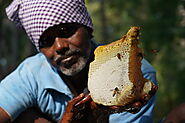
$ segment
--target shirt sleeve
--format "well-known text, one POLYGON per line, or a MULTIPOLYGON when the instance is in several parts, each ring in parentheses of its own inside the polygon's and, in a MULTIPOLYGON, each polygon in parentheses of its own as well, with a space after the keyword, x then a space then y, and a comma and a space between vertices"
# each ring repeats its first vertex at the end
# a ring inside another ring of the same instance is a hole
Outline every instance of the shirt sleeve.
POLYGON ((35 94, 34 93, 36 90, 33 83, 32 86, 30 83, 32 83, 35 81, 30 70, 28 68, 26 64, 21 64, 17 69, 3 80, 0 83, 0 107, 4 109, 10 116, 13 121, 22 111, 23 111, 29 107, 33 106, 35 98, 35 94))
MULTIPOLYGON (((134 114, 127 112, 125 112, 117 114, 111 114, 109 118, 109 122, 112 123, 153 123, 153 118, 152 120, 153 112, 153 111, 155 104, 156 99, 155 94, 148 102, 145 106, 143 106, 141 110, 138 113, 134 114)), ((144 78, 148 79, 154 83, 155 84, 157 84, 156 76, 156 72, 152 66, 144 59, 142 62, 142 66, 141 68, 143 75, 144 78)))

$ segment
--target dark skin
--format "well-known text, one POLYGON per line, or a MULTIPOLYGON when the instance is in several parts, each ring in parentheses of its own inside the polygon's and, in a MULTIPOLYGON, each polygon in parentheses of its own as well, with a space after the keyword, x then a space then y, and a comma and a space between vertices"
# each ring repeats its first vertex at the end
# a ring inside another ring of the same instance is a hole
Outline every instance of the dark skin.
MULTIPOLYGON (((73 94, 75 95, 75 98, 69 101, 64 114, 59 122, 64 123, 76 122, 80 123, 92 121, 94 122, 100 119, 105 119, 106 122, 109 113, 114 112, 120 112, 127 111, 133 113, 138 112, 143 105, 150 99, 150 97, 154 95, 157 89, 155 85, 152 90, 149 94, 143 95, 140 100, 136 100, 127 106, 123 107, 113 106, 107 107, 97 104, 93 102, 87 90, 84 94, 83 91, 87 86, 89 63, 93 60, 94 56, 92 55, 95 48, 95 45, 91 41, 91 36, 87 28, 82 26, 76 30, 74 34, 66 38, 60 37, 55 36, 54 40, 48 47, 43 47, 39 50, 48 58, 48 61, 60 71, 66 71, 63 73, 59 71, 60 76, 63 78, 73 94), (77 51, 69 55, 67 51, 77 51), (83 61, 85 65, 83 68, 83 61), (100 115, 101 113, 101 117, 99 117, 100 115), (86 59, 87 61, 83 60, 86 59)), ((16 121, 19 122, 30 122, 31 120, 35 123, 42 122, 47 123, 51 122, 51 119, 47 118, 40 112, 34 109, 29 109, 21 114, 16 121)), ((0 116, 0 121, 4 121, 4 123, 10 122, 10 117, 4 110, 0 110, 0 114, 5 114, 0 116)), ((55 35, 53 30, 48 31, 44 32, 42 36, 47 37, 55 35)))
POLYGON ((1 123, 10 123, 11 122, 11 118, 10 117, 6 111, 4 109, 0 108, 0 119, 1 123))

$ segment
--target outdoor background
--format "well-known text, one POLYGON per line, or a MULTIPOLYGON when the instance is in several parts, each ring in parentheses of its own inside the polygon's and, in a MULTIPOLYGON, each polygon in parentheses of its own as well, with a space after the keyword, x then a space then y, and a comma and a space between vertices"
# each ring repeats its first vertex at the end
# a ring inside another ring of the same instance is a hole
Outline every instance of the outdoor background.
MULTIPOLYGON (((137 26, 141 27, 141 37, 142 45, 144 49, 144 56, 155 68, 157 72, 157 76, 158 84, 159 88, 157 94, 157 103, 155 109, 155 113, 154 118, 156 122, 166 115, 171 109, 185 101, 185 32, 185 0, 87 0, 86 3, 93 20, 94 24, 94 39, 99 43, 108 43, 112 41, 116 40, 122 37, 127 31, 131 26, 137 26)), ((16 29, 15 25, 7 19, 4 9, 10 2, 10 0, 0 0, 0 81, 8 74, 17 67, 17 66, 23 59, 36 53, 36 51, 23 31, 16 29)))

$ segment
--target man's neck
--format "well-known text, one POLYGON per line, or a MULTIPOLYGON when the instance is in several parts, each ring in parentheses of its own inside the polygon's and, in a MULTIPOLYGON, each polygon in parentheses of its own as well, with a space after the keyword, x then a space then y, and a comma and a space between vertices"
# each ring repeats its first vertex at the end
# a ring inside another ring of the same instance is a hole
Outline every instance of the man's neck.
POLYGON ((89 65, 87 66, 81 71, 77 74, 73 76, 67 76, 63 74, 60 72, 60 75, 65 82, 68 86, 74 95, 76 95, 76 96, 83 92, 83 90, 87 87, 88 75, 89 65))

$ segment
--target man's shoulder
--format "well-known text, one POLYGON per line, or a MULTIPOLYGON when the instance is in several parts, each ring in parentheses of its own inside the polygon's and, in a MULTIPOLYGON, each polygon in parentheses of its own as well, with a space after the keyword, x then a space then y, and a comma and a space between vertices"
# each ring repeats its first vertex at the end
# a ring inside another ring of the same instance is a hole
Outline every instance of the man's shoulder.
POLYGON ((42 53, 38 53, 25 59, 22 63, 25 64, 32 64, 34 66, 35 65, 39 65, 46 61, 46 58, 45 57, 42 53))
POLYGON ((49 64, 49 63, 46 58, 42 53, 38 53, 33 56, 31 56, 25 59, 20 65, 21 67, 25 67, 31 69, 39 69, 44 65, 46 69, 46 65, 48 68, 49 64))
POLYGON ((39 54, 35 54, 34 56, 31 56, 22 61, 22 63, 20 63, 20 64, 14 72, 23 72, 30 73, 35 74, 33 75, 40 73, 38 72, 47 71, 50 69, 51 71, 51 66, 46 58, 42 53, 37 53, 39 54))

